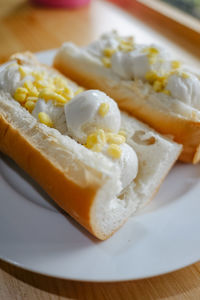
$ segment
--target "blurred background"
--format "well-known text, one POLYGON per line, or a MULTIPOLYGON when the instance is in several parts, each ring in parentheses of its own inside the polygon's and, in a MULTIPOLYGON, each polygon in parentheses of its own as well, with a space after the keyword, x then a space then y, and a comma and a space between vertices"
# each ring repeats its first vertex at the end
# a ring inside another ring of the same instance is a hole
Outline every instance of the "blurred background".
POLYGON ((0 63, 5 62, 12 53, 22 51, 29 50, 35 52, 59 47, 64 41, 69 40, 81 45, 87 44, 104 32, 115 28, 124 34, 132 34, 136 36, 139 41, 158 41, 167 47, 174 48, 178 47, 199 59, 200 55, 200 41, 199 37, 200 31, 200 0, 94 0, 0 0, 0 63))
POLYGON ((200 19, 200 0, 161 0, 164 2, 171 4, 171 5, 176 7, 193 16, 199 19, 200 19))

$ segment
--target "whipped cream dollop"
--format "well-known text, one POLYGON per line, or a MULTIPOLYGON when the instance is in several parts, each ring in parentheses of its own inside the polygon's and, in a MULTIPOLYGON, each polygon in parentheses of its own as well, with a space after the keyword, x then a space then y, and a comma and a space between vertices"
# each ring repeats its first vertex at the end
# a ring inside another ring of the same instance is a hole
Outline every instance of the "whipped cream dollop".
POLYGON ((162 68, 162 72, 168 72, 170 69, 170 63, 164 60, 167 58, 165 51, 159 47, 159 49, 154 45, 150 45, 148 49, 157 49, 158 53, 156 54, 154 62, 151 62, 148 51, 147 47, 144 45, 138 45, 137 47, 135 46, 134 50, 129 52, 118 51, 113 54, 111 58, 111 68, 113 72, 119 76, 124 79, 137 79, 146 80, 146 74, 151 71, 158 72, 158 74, 162 68))
MULTIPOLYGON (((108 132, 118 133, 121 123, 121 119, 120 112, 116 103, 109 97, 104 93, 97 90, 89 90, 84 92, 83 92, 76 96, 70 101, 65 105, 65 110, 66 120, 68 131, 73 138, 81 143, 85 143, 88 135, 97 130, 102 129, 108 132), (102 105, 109 104, 108 108, 107 113, 103 116, 99 114, 99 110, 102 105)), ((121 176, 122 190, 131 183, 130 182, 134 180, 137 175, 138 171, 138 160, 137 155, 133 149, 126 143, 122 143, 122 144, 118 146, 120 148, 121 154, 119 158, 115 159, 110 155, 108 151, 109 145, 105 144, 103 147, 102 153, 108 157, 113 160, 119 165, 121 172, 121 176)))
MULTIPOLYGON (((122 190, 126 187, 136 178, 138 171, 138 158, 136 152, 126 143, 124 143, 120 145, 121 150, 122 150, 120 158, 116 160, 116 162, 119 166, 121 171, 121 175, 120 177, 122 186, 122 190)), ((108 145, 106 145, 103 151, 104 154, 109 157, 107 150, 108 145)))
POLYGON ((180 71, 180 74, 174 74, 170 75, 167 82, 166 89, 170 91, 172 97, 178 99, 191 106, 199 110, 200 110, 200 80, 195 75, 186 73, 182 73, 182 75, 180 71))
POLYGON ((84 144, 88 135, 96 130, 100 128, 106 131, 110 131, 116 133, 120 130, 121 120, 120 112, 116 103, 109 97, 104 93, 97 90, 89 90, 81 93, 76 96, 70 101, 65 105, 65 109, 66 121, 69 134, 78 141, 84 144), (103 111, 101 114, 101 107, 103 111))

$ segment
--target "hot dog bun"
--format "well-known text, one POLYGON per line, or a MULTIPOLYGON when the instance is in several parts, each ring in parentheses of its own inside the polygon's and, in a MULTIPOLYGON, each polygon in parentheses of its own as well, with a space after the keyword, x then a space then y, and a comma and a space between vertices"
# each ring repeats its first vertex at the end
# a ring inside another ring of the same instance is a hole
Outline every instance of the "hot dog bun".
MULTIPOLYGON (((140 80, 133 80, 121 78, 114 73, 110 68, 103 65, 100 59, 86 48, 80 48, 71 43, 65 43, 58 51, 54 60, 54 66, 65 75, 72 79, 76 79, 77 82, 87 88, 96 88, 105 92, 116 101, 121 109, 126 111, 137 118, 146 123, 160 133, 169 135, 178 143, 183 144, 183 150, 179 158, 181 161, 186 162, 198 163, 200 159, 200 112, 195 108, 167 95, 155 92, 151 85, 140 80)), ((199 100, 200 102, 200 93, 199 100)))

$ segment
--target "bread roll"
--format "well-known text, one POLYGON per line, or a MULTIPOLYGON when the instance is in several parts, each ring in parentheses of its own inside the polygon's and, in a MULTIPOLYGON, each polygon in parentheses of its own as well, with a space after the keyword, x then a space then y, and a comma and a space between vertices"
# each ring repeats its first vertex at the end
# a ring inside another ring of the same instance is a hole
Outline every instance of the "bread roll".
POLYGON ((64 43, 57 53, 54 60, 54 66, 65 75, 87 88, 95 88, 103 91, 115 100, 121 109, 126 111, 147 124, 162 134, 168 135, 178 143, 183 144, 183 150, 179 158, 182 162, 198 163, 200 159, 200 83, 199 76, 178 61, 169 58, 169 54, 159 47, 154 45, 141 45, 137 44, 129 37, 120 37, 115 31, 102 36, 99 40, 86 47, 81 48, 71 43, 64 43))
MULTIPOLYGON (((15 100, 12 95, 1 88, 0 93, 0 150, 11 158, 22 168, 39 183, 55 202, 96 237, 103 240, 110 236, 125 223, 128 218, 140 207, 146 204, 158 190, 161 183, 180 154, 181 146, 160 135, 136 119, 129 116, 125 113, 121 113, 121 129, 126 131, 127 143, 137 153, 139 164, 138 174, 134 181, 122 190, 119 167, 115 162, 104 155, 93 151, 78 143, 72 138, 56 129, 41 123, 22 105, 15 100)), ((20 54, 14 57, 20 66, 30 65, 35 66, 39 63, 29 54, 20 54)), ((47 72, 56 73, 53 69, 43 66, 47 72)), ((77 83, 72 83, 74 87, 78 88, 77 83)))

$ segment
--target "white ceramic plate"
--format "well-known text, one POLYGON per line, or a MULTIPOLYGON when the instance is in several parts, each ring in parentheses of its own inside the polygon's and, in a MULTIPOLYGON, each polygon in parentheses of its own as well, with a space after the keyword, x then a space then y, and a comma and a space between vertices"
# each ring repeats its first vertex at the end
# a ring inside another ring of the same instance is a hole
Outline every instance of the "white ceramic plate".
MULTIPOLYGON (((0 162, 0 258, 26 269, 62 278, 91 281, 119 281, 143 278, 161 274, 175 270, 196 262, 200 259, 200 165, 192 166, 178 163, 170 173, 161 188, 157 196, 148 207, 127 222, 123 228, 107 241, 99 242, 68 216, 61 211, 37 184, 8 158, 1 154, 0 162)), ((45 63, 51 63, 54 51, 48 51, 38 54, 39 59, 45 63)))

